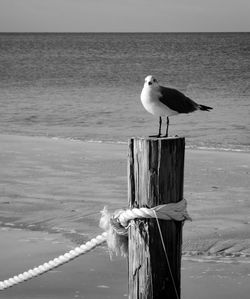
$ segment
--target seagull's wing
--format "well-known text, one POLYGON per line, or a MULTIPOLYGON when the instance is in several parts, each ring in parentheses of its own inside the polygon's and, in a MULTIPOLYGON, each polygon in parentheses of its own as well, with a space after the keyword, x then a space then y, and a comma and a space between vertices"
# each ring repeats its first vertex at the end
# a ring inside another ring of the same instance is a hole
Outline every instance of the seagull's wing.
POLYGON ((178 112, 179 113, 189 113, 194 111, 197 110, 199 105, 179 91, 175 89, 160 86, 160 91, 161 95, 159 99, 160 101, 171 109, 178 112))

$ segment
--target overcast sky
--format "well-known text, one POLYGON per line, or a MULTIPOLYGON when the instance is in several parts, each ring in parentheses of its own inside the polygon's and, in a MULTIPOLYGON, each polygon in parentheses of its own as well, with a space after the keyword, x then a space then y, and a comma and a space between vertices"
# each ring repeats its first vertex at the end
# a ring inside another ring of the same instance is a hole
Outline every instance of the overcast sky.
POLYGON ((87 32, 150 32, 161 31, 165 32, 190 31, 250 31, 250 0, 0 0, 0 32, 31 32, 35 31, 44 32, 87 32))

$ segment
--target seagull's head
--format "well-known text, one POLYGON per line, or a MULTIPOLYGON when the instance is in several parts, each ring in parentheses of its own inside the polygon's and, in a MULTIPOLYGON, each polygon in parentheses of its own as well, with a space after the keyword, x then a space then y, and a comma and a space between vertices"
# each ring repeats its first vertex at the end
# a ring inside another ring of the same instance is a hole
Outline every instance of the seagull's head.
POLYGON ((157 80, 154 76, 150 75, 146 77, 145 80, 144 87, 151 88, 158 87, 159 85, 157 80))

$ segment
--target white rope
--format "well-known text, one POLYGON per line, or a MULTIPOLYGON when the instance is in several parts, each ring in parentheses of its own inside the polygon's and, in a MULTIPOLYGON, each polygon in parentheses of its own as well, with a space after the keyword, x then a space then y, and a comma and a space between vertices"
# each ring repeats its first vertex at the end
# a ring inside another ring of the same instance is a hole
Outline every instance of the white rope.
POLYGON ((105 209, 103 210, 100 225, 105 231, 104 233, 92 239, 86 243, 52 260, 32 269, 31 269, 13 277, 0 282, 0 291, 40 275, 60 266, 93 249, 104 242, 107 241, 109 248, 115 252, 126 256, 127 252, 126 246, 127 238, 126 233, 123 233, 127 230, 128 222, 133 219, 144 218, 152 218, 170 220, 183 221, 187 219, 191 220, 187 212, 186 207, 187 204, 185 198, 179 202, 156 206, 156 207, 150 209, 146 208, 141 208, 139 209, 135 208, 131 210, 120 210, 112 215, 105 209), (119 227, 115 228, 116 224, 121 227, 124 230, 118 234, 119 227))
POLYGON ((183 221, 184 220, 191 220, 191 219, 188 214, 186 209, 187 205, 186 199, 182 199, 182 200, 176 203, 172 203, 160 205, 157 206, 152 208, 139 208, 141 209, 136 208, 130 209, 132 210, 119 211, 117 215, 115 216, 123 227, 127 226, 129 221, 134 219, 145 218, 154 218, 157 216, 158 219, 169 220, 183 221))
POLYGON ((60 266, 68 262, 85 253, 90 251, 99 245, 106 241, 107 235, 106 231, 104 233, 92 239, 85 244, 83 244, 80 246, 54 259, 39 266, 22 273, 13 277, 0 282, 0 291, 13 286, 27 280, 40 275, 51 270, 60 266))
POLYGON ((187 203, 185 199, 183 199, 176 203, 172 203, 161 205, 151 208, 136 208, 124 210, 120 210, 116 211, 112 216, 105 207, 102 212, 102 216, 100 220, 100 227, 107 232, 107 243, 112 257, 112 253, 114 253, 117 255, 121 255, 126 257, 128 252, 128 237, 127 237, 129 221, 134 219, 149 218, 155 218, 165 220, 173 220, 178 221, 191 220, 187 212, 187 203))

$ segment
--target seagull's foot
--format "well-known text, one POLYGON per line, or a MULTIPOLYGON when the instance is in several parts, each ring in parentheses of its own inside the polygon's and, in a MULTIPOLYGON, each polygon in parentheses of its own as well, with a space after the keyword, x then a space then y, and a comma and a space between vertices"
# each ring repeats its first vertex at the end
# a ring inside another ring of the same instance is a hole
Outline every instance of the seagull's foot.
POLYGON ((155 138, 153 137, 157 138, 161 138, 161 135, 157 134, 158 135, 151 135, 148 137, 152 138, 150 137, 155 138))
POLYGON ((161 138, 176 137, 180 137, 178 135, 170 136, 167 134, 166 134, 162 136, 158 134, 156 135, 149 135, 150 138, 161 138))
POLYGON ((173 137, 180 137, 177 135, 171 136, 167 135, 163 135, 165 136, 162 136, 162 138, 173 137))

